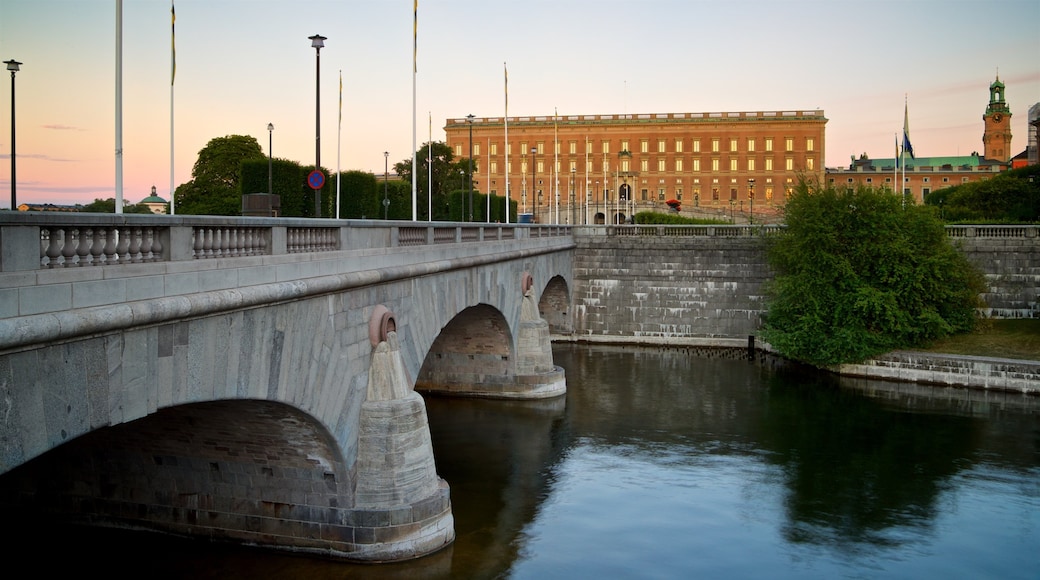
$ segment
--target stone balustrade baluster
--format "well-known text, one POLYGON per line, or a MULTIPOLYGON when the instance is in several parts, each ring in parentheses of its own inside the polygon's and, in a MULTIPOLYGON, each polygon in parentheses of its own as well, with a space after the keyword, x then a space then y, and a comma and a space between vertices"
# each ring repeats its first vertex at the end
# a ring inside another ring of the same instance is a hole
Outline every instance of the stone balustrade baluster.
POLYGON ((203 258, 204 230, 202 227, 194 227, 192 235, 193 245, 193 256, 195 259, 199 259, 203 258))
POLYGON ((79 228, 64 228, 64 241, 62 249, 63 267, 76 267, 76 254, 79 241, 79 228))
POLYGON ((92 228, 80 229, 80 237, 77 252, 78 261, 77 265, 81 267, 90 265, 91 261, 91 248, 93 241, 93 232, 92 228))
POLYGON ((104 229, 106 242, 103 248, 103 253, 102 264, 114 264, 118 263, 118 257, 117 248, 119 240, 118 232, 118 228, 113 227, 104 229))
POLYGON ((128 239, 129 244, 127 249, 129 262, 132 263, 138 263, 142 262, 141 250, 142 242, 142 230, 140 227, 136 227, 129 230, 128 239))
POLYGON ((130 262, 129 250, 131 231, 129 227, 124 226, 117 229, 118 242, 116 246, 116 263, 125 264, 130 262))
POLYGON ((46 235, 48 243, 45 249, 44 254, 47 260, 46 266, 49 268, 61 267, 57 260, 61 255, 61 247, 64 236, 64 230, 59 228, 51 228, 49 229, 41 229, 41 234, 46 235))
POLYGON ((223 227, 219 229, 220 238, 219 251, 219 257, 227 257, 229 254, 231 246, 230 241, 230 237, 232 228, 227 227, 223 227))
POLYGON ((150 237, 152 241, 149 261, 157 262, 158 261, 163 261, 163 252, 164 248, 159 232, 158 228, 153 227, 149 227, 150 237))

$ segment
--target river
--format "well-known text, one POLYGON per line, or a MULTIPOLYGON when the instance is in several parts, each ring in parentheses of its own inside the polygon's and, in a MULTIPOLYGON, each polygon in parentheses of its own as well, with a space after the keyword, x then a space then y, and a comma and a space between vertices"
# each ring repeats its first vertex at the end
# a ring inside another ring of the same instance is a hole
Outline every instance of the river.
POLYGON ((38 572, 65 564, 77 573, 103 572, 111 577, 192 578, 554 579, 559 578, 966 578, 1035 579, 1040 577, 1040 397, 869 381, 845 381, 780 365, 751 363, 735 358, 698 356, 684 349, 556 344, 553 358, 567 371, 568 395, 548 401, 522 402, 426 397, 438 472, 450 485, 458 539, 447 549, 416 561, 390 565, 357 565, 196 544, 117 532, 56 530, 38 572))

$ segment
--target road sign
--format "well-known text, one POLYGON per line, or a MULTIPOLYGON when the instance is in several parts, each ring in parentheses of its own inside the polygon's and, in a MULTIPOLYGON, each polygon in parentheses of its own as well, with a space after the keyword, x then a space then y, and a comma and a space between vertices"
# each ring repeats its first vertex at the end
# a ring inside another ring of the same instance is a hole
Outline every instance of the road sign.
POLYGON ((314 170, 307 176, 307 182, 310 188, 314 190, 320 190, 323 186, 325 181, 325 177, 323 173, 319 170, 314 170))

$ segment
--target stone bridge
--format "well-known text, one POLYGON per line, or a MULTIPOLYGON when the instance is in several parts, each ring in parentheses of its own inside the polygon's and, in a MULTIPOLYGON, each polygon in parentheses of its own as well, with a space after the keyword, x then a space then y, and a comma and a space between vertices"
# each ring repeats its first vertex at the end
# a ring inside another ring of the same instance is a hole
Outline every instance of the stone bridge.
POLYGON ((565 227, 357 222, 253 218, 18 213, 0 216, 0 476, 0 501, 7 512, 33 519, 45 513, 99 525, 145 529, 362 561, 386 561, 417 557, 445 546, 455 537, 448 488, 435 471, 423 399, 412 389, 481 397, 550 398, 565 393, 564 372, 553 364, 549 330, 568 332, 573 240, 565 227))

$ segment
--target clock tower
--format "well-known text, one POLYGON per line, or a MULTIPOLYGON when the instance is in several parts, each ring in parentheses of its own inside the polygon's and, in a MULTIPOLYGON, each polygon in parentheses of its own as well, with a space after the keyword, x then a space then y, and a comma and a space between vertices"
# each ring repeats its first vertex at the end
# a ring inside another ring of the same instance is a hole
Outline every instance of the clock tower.
POLYGON ((1011 112, 1005 100, 1005 86, 999 79, 999 74, 990 86, 990 100, 983 118, 984 122, 983 149, 985 158, 1003 162, 1007 162, 1011 155, 1011 143, 1012 137, 1010 125, 1011 112))

